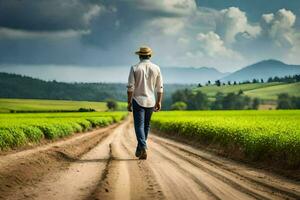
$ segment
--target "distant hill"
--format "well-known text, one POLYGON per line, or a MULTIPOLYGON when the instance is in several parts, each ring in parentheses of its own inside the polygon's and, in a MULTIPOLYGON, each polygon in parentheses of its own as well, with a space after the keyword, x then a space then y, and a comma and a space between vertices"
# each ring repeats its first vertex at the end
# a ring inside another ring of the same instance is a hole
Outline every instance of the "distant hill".
MULTIPOLYGON (((8 98, 31 99, 43 99, 56 100, 99 101, 103 101, 107 99, 112 98, 119 101, 127 101, 127 89, 125 83, 69 83, 53 81, 45 81, 43 80, 20 75, 0 72, 0 98, 8 98)), ((193 86, 192 85, 178 84, 164 84, 164 108, 168 108, 170 103, 171 94, 178 89, 182 89, 193 86)))
POLYGON ((189 84, 192 83, 196 84, 197 83, 204 83, 208 81, 209 80, 213 81, 219 79, 220 79, 228 75, 228 73, 223 73, 219 71, 214 68, 202 67, 198 68, 188 67, 161 67, 162 75, 163 73, 164 82, 169 83, 189 84))
POLYGON ((266 80, 270 77, 276 77, 274 76, 283 77, 289 75, 291 75, 300 74, 300 65, 289 65, 277 60, 265 60, 243 68, 237 71, 232 73, 225 77, 220 80, 223 81, 245 81, 254 79, 262 79, 266 80))
POLYGON ((125 84, 121 84, 113 83, 109 84, 103 83, 68 83, 53 81, 46 81, 21 75, 4 73, 0 73, 0 98, 14 98, 37 99, 67 100, 92 101, 102 101, 108 98, 113 98, 120 101, 126 101, 126 88, 125 84))
POLYGON ((211 100, 215 100, 215 97, 218 92, 221 92, 225 94, 232 93, 238 93, 241 89, 244 93, 244 94, 252 98, 258 97, 258 98, 262 100, 275 101, 277 98, 278 94, 283 93, 287 93, 292 96, 300 96, 300 82, 294 83, 272 82, 270 83, 252 83, 248 84, 232 85, 220 85, 222 86, 211 85, 198 88, 194 89, 197 91, 200 91, 206 94, 211 100))

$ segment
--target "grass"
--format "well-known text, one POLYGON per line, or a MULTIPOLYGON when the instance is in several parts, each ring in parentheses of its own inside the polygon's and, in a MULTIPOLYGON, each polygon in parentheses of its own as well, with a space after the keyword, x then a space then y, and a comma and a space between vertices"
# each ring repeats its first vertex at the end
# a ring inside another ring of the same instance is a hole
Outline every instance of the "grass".
POLYGON ((246 159, 254 161, 269 161, 275 164, 279 164, 288 168, 300 168, 300 110, 278 110, 276 111, 172 111, 157 113, 152 117, 152 124, 154 128, 168 135, 174 135, 196 141, 200 143, 211 145, 212 144, 221 146, 222 149, 233 154, 237 151, 242 153, 246 159))
MULTIPOLYGON (((0 112, 2 113, 6 113, 12 111, 10 110, 23 111, 75 111, 79 109, 80 108, 91 108, 96 110, 97 111, 103 111, 107 110, 106 103, 107 102, 98 102, 82 101, 78 101, 56 100, 50 100, 28 99, 16 99, 0 98, 0 112)), ((120 110, 125 110, 126 107, 125 102, 119 102, 119 106, 120 110)))
POLYGON ((250 90, 245 92, 245 94, 252 98, 257 97, 264 100, 276 100, 279 93, 288 93, 289 95, 296 96, 300 96, 300 84, 299 82, 297 83, 292 83, 288 84, 276 85, 270 87, 258 88, 254 90, 250 90))
POLYGON ((40 142, 43 138, 51 140, 64 137, 78 132, 82 132, 96 127, 102 127, 119 121, 123 119, 127 114, 126 112, 92 112, 88 113, 44 113, 34 114, 30 113, 14 114, 0 114, 0 150, 2 150, 14 148, 29 144, 30 143, 36 143, 40 142))
POLYGON ((275 101, 277 99, 277 95, 283 92, 290 94, 288 95, 293 95, 300 96, 300 83, 285 83, 273 82, 271 83, 257 83, 251 84, 231 85, 227 85, 223 86, 223 85, 219 87, 214 85, 201 87, 202 88, 197 88, 196 90, 206 93, 211 101, 215 100, 215 96, 217 92, 221 92, 225 94, 233 92, 236 93, 240 91, 238 90, 241 90, 247 95, 251 97, 257 97, 263 100, 275 101))

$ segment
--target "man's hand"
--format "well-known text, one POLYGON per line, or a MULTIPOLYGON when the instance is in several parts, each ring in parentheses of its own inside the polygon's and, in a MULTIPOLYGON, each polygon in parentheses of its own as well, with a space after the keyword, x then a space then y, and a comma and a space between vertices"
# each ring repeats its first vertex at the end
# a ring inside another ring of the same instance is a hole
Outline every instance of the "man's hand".
POLYGON ((132 103, 130 102, 128 102, 127 110, 130 112, 132 112, 132 103))
POLYGON ((154 107, 154 111, 157 112, 161 110, 161 102, 156 102, 155 106, 154 107))

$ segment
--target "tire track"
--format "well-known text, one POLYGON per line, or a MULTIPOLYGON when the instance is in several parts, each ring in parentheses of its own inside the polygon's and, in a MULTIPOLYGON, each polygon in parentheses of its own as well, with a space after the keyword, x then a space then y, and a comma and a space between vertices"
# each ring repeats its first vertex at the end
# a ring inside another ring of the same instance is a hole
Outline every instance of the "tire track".
MULTIPOLYGON (((243 174, 239 172, 245 170, 233 170, 229 167, 218 161, 216 161, 217 159, 213 160, 202 155, 181 147, 177 145, 172 141, 173 143, 165 142, 166 139, 160 138, 155 136, 151 138, 154 142, 158 143, 179 156, 184 159, 185 159, 192 164, 201 168, 207 171, 211 174, 222 179, 228 183, 228 184, 232 184, 236 187, 240 187, 242 189, 246 192, 248 191, 254 195, 258 194, 253 194, 253 190, 256 190, 268 193, 269 196, 275 196, 280 197, 286 199, 300 199, 300 190, 299 185, 292 182, 288 184, 290 188, 284 188, 282 184, 278 186, 277 184, 273 184, 273 185, 257 180, 254 178, 243 174), (242 181, 247 183, 247 186, 253 188, 250 192, 248 187, 247 189, 241 185, 238 185, 234 182, 240 182, 242 181), (298 188, 298 190, 295 189, 298 188)), ((257 196, 259 199, 270 198, 265 195, 259 195, 257 196)), ((270 183, 274 183, 274 181, 270 181, 270 183)), ((285 181, 280 181, 281 183, 285 181)))

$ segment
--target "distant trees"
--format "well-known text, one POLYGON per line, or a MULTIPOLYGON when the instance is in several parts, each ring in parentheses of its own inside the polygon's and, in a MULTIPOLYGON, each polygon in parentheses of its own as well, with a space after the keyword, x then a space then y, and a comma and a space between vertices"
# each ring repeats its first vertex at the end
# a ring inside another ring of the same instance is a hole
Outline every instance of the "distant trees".
POLYGON ((260 102, 258 98, 251 100, 250 97, 246 96, 241 93, 230 93, 226 94, 226 95, 220 92, 219 91, 216 95, 216 99, 212 104, 211 109, 214 110, 234 110, 253 109, 258 109, 260 102))
POLYGON ((187 109, 190 110, 205 110, 209 108, 209 103, 207 95, 201 92, 202 91, 198 91, 192 92, 194 91, 187 89, 183 89, 185 90, 178 90, 172 94, 172 102, 176 103, 177 102, 183 102, 187 105, 187 109))
POLYGON ((171 110, 186 110, 187 108, 187 104, 185 102, 179 101, 180 102, 175 102, 175 103, 171 105, 171 110))
POLYGON ((51 99, 62 100, 95 101, 104 101, 108 98, 112 98, 121 101, 126 101, 127 98, 125 90, 126 90, 126 84, 116 83, 67 83, 55 81, 46 81, 24 76, 13 74, 4 73, 0 72, 0 98, 22 98, 29 99, 27 98, 38 99, 51 99))
POLYGON ((108 109, 113 111, 117 110, 118 106, 117 100, 116 102, 114 99, 109 99, 107 100, 106 101, 106 105, 108 109))
POLYGON ((194 91, 186 89, 184 90, 179 90, 172 94, 172 99, 173 103, 171 107, 172 110, 182 110, 186 109, 191 110, 205 110, 209 109, 216 110, 231 110, 254 109, 258 109, 260 102, 259 98, 252 99, 242 93, 244 92, 241 91, 237 93, 231 93, 225 94, 218 92, 215 97, 215 101, 209 103, 207 95, 199 91, 194 91))
POLYGON ((288 76, 280 77, 276 77, 278 76, 268 78, 267 82, 283 82, 288 83, 299 82, 300 80, 300 75, 298 74, 299 75, 288 76))
POLYGON ((224 94, 222 92, 218 92, 216 95, 215 100, 212 104, 211 109, 214 110, 222 110, 223 108, 223 104, 224 94))
POLYGON ((286 93, 282 93, 278 95, 277 104, 277 109, 299 109, 300 107, 300 97, 292 96, 290 96, 286 93))
POLYGON ((221 85, 221 81, 220 80, 216 80, 215 83, 215 85, 220 86, 221 85))
POLYGON ((257 110, 259 107, 260 103, 260 99, 258 98, 254 98, 252 104, 252 109, 253 109, 257 110))

